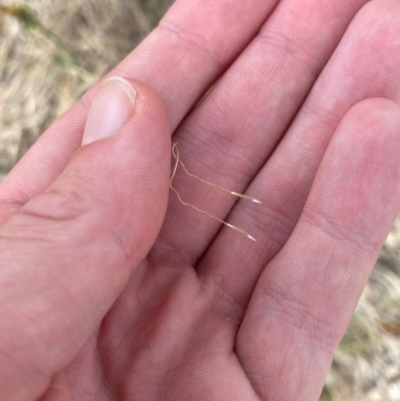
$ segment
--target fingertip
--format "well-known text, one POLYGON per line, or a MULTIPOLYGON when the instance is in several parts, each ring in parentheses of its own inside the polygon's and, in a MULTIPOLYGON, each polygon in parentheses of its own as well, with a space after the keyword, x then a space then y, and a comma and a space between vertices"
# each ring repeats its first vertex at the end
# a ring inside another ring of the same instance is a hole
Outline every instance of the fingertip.
POLYGON ((380 129, 383 134, 397 133, 400 126, 400 105, 390 100, 383 98, 368 98, 358 103, 350 109, 342 121, 342 124, 353 125, 356 127, 355 132, 364 133, 368 134, 368 132, 378 133, 380 129))
POLYGON ((400 208, 400 157, 400 106, 386 99, 374 98, 365 100, 357 104, 348 112, 339 125, 320 166, 308 204, 308 209, 314 215, 323 216, 323 218, 343 227, 351 228, 353 234, 363 239, 364 243, 379 247, 393 222, 400 208))
POLYGON ((347 155, 347 165, 349 170, 353 166, 362 171, 371 178, 377 174, 383 174, 384 177, 387 172, 398 172, 399 168, 400 140, 400 106, 394 102, 381 98, 371 98, 360 102, 350 109, 340 124, 333 139, 333 146, 337 147, 343 156, 347 155))

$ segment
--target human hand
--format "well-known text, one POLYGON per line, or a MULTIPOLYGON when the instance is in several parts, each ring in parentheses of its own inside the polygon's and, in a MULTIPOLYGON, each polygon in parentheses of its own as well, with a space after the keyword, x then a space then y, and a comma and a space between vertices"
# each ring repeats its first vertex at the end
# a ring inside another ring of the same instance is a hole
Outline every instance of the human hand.
POLYGON ((268 1, 250 0, 239 3, 178 0, 159 27, 111 75, 133 77, 147 83, 161 96, 187 169, 217 184, 261 199, 263 205, 247 205, 178 173, 175 183, 184 200, 242 227, 258 240, 256 244, 181 204, 172 193, 163 227, 149 254, 160 225, 167 197, 169 166, 168 127, 161 103, 149 89, 134 81, 138 94, 132 118, 118 135, 79 149, 88 109, 96 92, 96 87, 47 131, 0 187, 1 252, 0 297, 1 318, 0 343, 0 389, 6 400, 88 400, 219 399, 317 400, 334 351, 343 333, 385 237, 399 209, 400 68, 400 5, 392 0, 368 1, 268 1), (191 112, 192 107, 220 75, 224 74, 211 93, 191 112))

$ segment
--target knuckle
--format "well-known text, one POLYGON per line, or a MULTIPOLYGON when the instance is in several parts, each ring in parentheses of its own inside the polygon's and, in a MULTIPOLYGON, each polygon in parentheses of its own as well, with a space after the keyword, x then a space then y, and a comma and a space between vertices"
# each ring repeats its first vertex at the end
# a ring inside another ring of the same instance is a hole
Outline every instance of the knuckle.
POLYGON ((295 337, 302 336, 310 340, 318 343, 319 348, 328 352, 332 351, 341 337, 341 333, 336 325, 326 316, 317 314, 316 309, 313 304, 300 299, 296 294, 292 295, 283 289, 270 287, 264 290, 264 297, 267 302, 270 309, 279 314, 280 323, 291 328, 286 332, 291 332, 295 337))
POLYGON ((27 203, 22 209, 22 213, 59 221, 72 220, 84 213, 86 206, 86 202, 84 192, 80 190, 80 186, 75 182, 64 181, 61 188, 55 187, 51 188, 49 191, 34 198, 27 203))
MULTIPOLYGON (((97 223, 94 218, 96 213, 92 212, 90 205, 90 199, 84 194, 88 193, 82 189, 83 182, 79 183, 76 179, 73 182, 67 179, 61 183, 54 186, 46 192, 33 198, 22 207, 21 211, 10 220, 8 225, 3 227, 2 235, 9 239, 18 240, 28 240, 50 245, 54 243, 75 246, 81 243, 87 243, 88 240, 99 233, 99 224, 103 224, 103 222, 97 223)), ((84 184, 87 186, 91 184, 84 184)))
POLYGON ((357 219, 352 219, 351 223, 342 219, 337 219, 335 210, 320 211, 316 208, 311 208, 310 206, 303 211, 302 218, 303 223, 308 224, 308 226, 313 228, 336 243, 341 243, 345 242, 348 246, 352 245, 355 249, 368 251, 376 245, 371 243, 371 241, 365 233, 365 230, 361 223, 357 225, 357 219))
MULTIPOLYGON (((164 18, 159 24, 158 28, 163 34, 167 34, 173 38, 175 37, 180 46, 190 49, 191 53, 197 53, 201 56, 205 55, 218 66, 223 66, 224 64, 220 49, 215 46, 215 42, 212 47, 207 39, 207 35, 200 31, 190 30, 180 24, 174 23, 164 18)), ((216 38, 212 38, 213 42, 216 38)))

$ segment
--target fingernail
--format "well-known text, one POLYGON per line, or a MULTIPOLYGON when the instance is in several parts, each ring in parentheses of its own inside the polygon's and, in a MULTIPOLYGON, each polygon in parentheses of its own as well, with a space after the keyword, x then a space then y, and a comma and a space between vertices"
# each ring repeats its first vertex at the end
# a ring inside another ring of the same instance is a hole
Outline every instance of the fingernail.
POLYGON ((136 97, 136 92, 134 88, 126 79, 119 77, 111 77, 104 82, 99 89, 91 106, 87 120, 82 142, 82 146, 93 142, 109 137, 116 133, 129 119, 133 111, 136 97))

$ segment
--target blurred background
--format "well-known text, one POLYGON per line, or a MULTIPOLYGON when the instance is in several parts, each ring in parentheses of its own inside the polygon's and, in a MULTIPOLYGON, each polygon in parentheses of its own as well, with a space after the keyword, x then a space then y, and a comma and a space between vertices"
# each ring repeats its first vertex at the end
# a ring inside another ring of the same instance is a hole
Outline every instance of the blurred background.
MULTIPOLYGON (((0 0, 0 181, 53 120, 67 109, 95 82, 115 65, 140 42, 158 22, 173 0, 8 0, 0 0)), ((397 220, 388 238, 353 318, 337 352, 320 401, 352 401, 356 400, 373 401, 400 401, 400 220, 397 220)))

